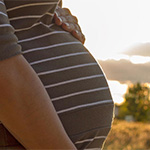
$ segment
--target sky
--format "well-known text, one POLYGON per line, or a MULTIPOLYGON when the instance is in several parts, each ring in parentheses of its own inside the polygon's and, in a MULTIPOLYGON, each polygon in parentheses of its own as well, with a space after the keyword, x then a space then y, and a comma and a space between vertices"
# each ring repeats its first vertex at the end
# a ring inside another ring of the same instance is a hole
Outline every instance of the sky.
POLYGON ((63 0, 64 6, 69 8, 73 15, 77 16, 78 20, 83 32, 86 37, 86 41, 85 45, 90 51, 97 59, 106 58, 123 52, 136 45, 144 43, 150 42, 150 8, 149 10, 150 4, 150 0, 91 0, 63 0))
POLYGON ((150 83, 150 75, 149 77, 150 71, 150 63, 141 63, 137 64, 125 59, 122 59, 119 61, 111 59, 105 61, 99 60, 99 62, 103 69, 108 80, 109 86, 110 84, 110 89, 112 93, 113 98, 116 103, 120 103, 124 101, 123 97, 127 90, 129 84, 130 85, 132 83, 138 83, 136 82, 145 83, 150 83))
MULTIPOLYGON (((121 74, 121 70, 117 72, 119 76, 116 76, 116 79, 112 77, 108 77, 108 82, 115 102, 119 103, 123 102, 123 96, 127 90, 127 83, 120 83, 122 80, 119 78, 121 77, 125 79, 125 77, 132 81, 138 79, 134 73, 129 73, 130 69, 136 68, 136 72, 141 80, 144 81, 140 77, 143 71, 147 72, 144 70, 139 70, 139 68, 143 68, 141 65, 144 65, 145 70, 150 64, 148 64, 150 61, 150 8, 149 10, 150 4, 150 0, 63 0, 63 6, 67 7, 71 10, 72 14, 77 17, 82 30, 85 35, 86 39, 85 45, 97 60, 107 61, 107 63, 105 62, 105 66, 108 64, 116 65, 117 60, 119 64, 118 68, 125 68, 126 64, 132 63, 129 69, 124 70, 123 72, 127 71, 126 74, 121 74), (123 59, 126 61, 122 61, 122 67, 119 62, 123 59), (110 64, 109 59, 113 59, 110 64)), ((112 76, 115 76, 115 72, 111 72, 112 76)), ((106 76, 110 75, 110 71, 108 75, 106 69, 106 76)), ((148 78, 144 79, 148 81, 148 78)), ((104 70, 105 73, 105 67, 104 70)), ((145 75, 146 78, 146 72, 145 75)))

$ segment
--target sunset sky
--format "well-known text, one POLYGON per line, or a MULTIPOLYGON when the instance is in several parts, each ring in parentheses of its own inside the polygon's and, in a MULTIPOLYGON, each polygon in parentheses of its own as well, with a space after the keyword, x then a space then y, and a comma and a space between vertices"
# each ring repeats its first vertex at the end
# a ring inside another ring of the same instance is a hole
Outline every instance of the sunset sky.
MULTIPOLYGON (((125 59, 132 62, 134 64, 144 64, 150 62, 150 8, 149 10, 150 4, 150 0, 91 0, 63 0, 63 6, 68 7, 71 11, 73 15, 77 16, 80 25, 82 30, 86 37, 85 45, 94 56, 98 60, 104 60, 113 59, 118 61, 121 59, 125 59), (134 55, 140 55, 138 56, 132 56, 134 55)), ((116 80, 108 80, 114 97, 116 96, 115 101, 119 102, 125 92, 127 88, 127 84, 121 84, 116 80), (116 92, 114 87, 117 87, 118 90, 116 92), (119 98, 116 97, 121 97, 119 98)))

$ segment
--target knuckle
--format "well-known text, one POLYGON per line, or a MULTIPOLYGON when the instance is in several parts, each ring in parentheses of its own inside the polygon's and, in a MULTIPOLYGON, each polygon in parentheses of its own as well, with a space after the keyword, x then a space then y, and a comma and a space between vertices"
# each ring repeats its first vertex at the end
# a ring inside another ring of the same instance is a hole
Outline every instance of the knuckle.
POLYGON ((71 15, 67 15, 69 16, 66 16, 66 18, 68 21, 69 22, 76 24, 78 23, 78 21, 76 17, 71 15))
POLYGON ((75 24, 75 26, 76 30, 78 30, 81 34, 82 32, 81 27, 77 24, 75 24))
POLYGON ((75 28, 74 24, 70 23, 69 22, 69 26, 71 30, 74 30, 75 28))
POLYGON ((77 24, 78 20, 76 16, 72 16, 72 17, 75 23, 76 22, 77 24))
POLYGON ((67 21, 66 17, 62 16, 61 15, 62 22, 67 22, 67 21))
POLYGON ((73 19, 72 16, 68 15, 67 14, 66 18, 68 22, 73 23, 73 19))
POLYGON ((75 26, 75 28, 81 32, 81 29, 79 25, 77 24, 73 25, 75 26))
POLYGON ((67 8, 63 8, 63 10, 66 14, 70 14, 71 16, 71 11, 67 8))

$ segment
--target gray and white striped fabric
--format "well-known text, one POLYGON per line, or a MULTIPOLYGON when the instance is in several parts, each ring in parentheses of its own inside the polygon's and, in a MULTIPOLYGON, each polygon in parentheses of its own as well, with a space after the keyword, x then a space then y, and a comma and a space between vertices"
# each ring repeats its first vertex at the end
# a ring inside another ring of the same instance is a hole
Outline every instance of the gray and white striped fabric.
MULTIPOLYGON (((77 148, 78 149, 88 149, 101 148, 110 130, 113 116, 113 102, 105 76, 100 66, 99 65, 87 49, 76 39, 69 33, 52 23, 52 19, 55 9, 58 4, 58 0, 23 0, 25 1, 17 0, 0 0, 0 32, 2 32, 2 28, 5 29, 11 38, 12 44, 9 40, 1 51, 0 49, 0 60, 5 59, 21 53, 26 59, 38 75, 49 95, 52 101, 58 115, 68 135, 77 148), (14 45, 10 55, 9 53, 9 48, 14 45), (5 11, 5 6, 6 6, 7 15, 5 11)), ((3 39, 0 36, 0 46, 4 44, 1 39, 3 39)))

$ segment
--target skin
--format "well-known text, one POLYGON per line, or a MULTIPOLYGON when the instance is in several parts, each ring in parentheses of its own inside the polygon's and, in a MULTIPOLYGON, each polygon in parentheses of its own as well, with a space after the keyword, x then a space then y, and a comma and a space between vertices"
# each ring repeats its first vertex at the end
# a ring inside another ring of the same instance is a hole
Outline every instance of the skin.
POLYGON ((84 36, 78 23, 78 19, 74 16, 71 14, 70 10, 66 8, 62 8, 58 6, 56 9, 54 16, 54 21, 56 25, 61 26, 64 30, 69 32, 76 38, 84 44, 85 40, 85 36, 84 36))
POLYGON ((38 149, 45 150, 43 149, 52 150, 56 149, 61 150, 76 150, 75 146, 73 145, 71 141, 68 137, 58 117, 51 101, 43 85, 38 77, 34 71, 22 55, 18 55, 2 61, 0 61, 0 120, 4 125, 17 140, 28 150, 33 150, 38 149))
MULTIPOLYGON (((73 144, 67 135, 59 119, 48 95, 43 85, 38 77, 34 71, 24 58, 22 55, 18 55, 0 62, 0 107, 0 120, 13 136, 28 150, 43 149, 54 150, 52 149, 65 150, 77 150, 73 144)), ((65 8, 58 7, 54 16, 54 20, 57 25, 62 27, 65 30, 69 32, 80 41, 83 43, 85 42, 85 38, 78 24, 77 18, 71 14, 69 10, 65 8)))

